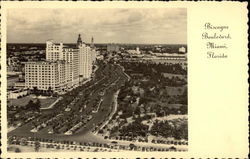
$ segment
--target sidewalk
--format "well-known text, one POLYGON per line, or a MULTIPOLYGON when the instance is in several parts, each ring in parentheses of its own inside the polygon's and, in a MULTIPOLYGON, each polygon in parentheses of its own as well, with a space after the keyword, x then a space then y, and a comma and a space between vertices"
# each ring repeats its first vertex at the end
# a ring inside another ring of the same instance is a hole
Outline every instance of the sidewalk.
POLYGON ((63 99, 63 97, 59 97, 56 101, 49 106, 47 107, 40 108, 40 110, 47 110, 53 108, 55 104, 59 102, 59 101, 63 99))

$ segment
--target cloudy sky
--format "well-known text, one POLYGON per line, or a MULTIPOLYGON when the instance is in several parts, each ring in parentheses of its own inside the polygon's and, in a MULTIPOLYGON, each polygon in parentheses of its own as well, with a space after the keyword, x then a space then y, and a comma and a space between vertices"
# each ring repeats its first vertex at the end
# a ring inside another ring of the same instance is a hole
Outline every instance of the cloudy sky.
POLYGON ((156 9, 150 9, 9 9, 7 16, 7 43, 45 43, 46 40, 53 39, 57 42, 72 43, 76 42, 78 34, 81 34, 85 42, 90 42, 91 37, 93 36, 96 43, 147 43, 170 44, 186 44, 187 38, 187 14, 186 9, 181 8, 171 9, 170 8, 156 9))

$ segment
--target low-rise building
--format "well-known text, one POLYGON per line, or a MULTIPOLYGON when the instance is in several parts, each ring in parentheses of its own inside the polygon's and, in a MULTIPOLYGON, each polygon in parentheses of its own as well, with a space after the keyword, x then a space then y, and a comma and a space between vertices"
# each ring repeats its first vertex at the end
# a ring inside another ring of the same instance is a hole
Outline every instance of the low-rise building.
POLYGON ((186 53, 186 48, 184 47, 180 47, 179 50, 180 53, 186 53))
POLYGON ((25 87, 25 82, 15 82, 14 87, 16 89, 24 89, 25 87))
POLYGON ((130 54, 141 54, 140 49, 139 51, 139 47, 135 47, 137 48, 134 50, 128 50, 126 51, 130 54))
POLYGON ((25 89, 17 89, 19 90, 8 91, 7 94, 7 98, 10 99, 17 99, 17 98, 25 96, 29 94, 29 90, 25 89))

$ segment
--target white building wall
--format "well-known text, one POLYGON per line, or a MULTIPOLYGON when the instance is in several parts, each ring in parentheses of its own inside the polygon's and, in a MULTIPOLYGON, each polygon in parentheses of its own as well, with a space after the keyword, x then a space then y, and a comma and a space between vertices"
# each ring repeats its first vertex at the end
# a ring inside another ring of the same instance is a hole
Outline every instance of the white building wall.
POLYGON ((49 89, 57 91, 60 90, 67 88, 67 69, 67 63, 66 63, 62 61, 59 61, 55 62, 27 62, 25 65, 25 88, 35 89, 33 88, 37 86, 37 89, 42 90, 49 90, 49 89))
POLYGON ((36 87, 40 90, 48 90, 50 86, 52 90, 55 90, 56 83, 55 78, 55 67, 53 63, 43 62, 31 62, 25 64, 25 87, 28 88, 32 89, 35 87, 36 87))
POLYGON ((68 70, 67 70, 69 75, 69 79, 68 83, 69 82, 71 86, 78 85, 79 83, 79 51, 78 49, 66 48, 67 49, 63 49, 63 61, 64 59, 67 63, 68 61, 68 70))
POLYGON ((72 87, 78 84, 79 82, 79 53, 78 49, 72 48, 64 48, 63 44, 62 43, 58 44, 53 43, 53 41, 51 40, 46 42, 46 60, 50 61, 54 61, 63 60, 69 64, 66 64, 67 68, 65 68, 65 72, 66 78, 68 85, 68 87, 72 87))
POLYGON ((96 51, 90 47, 83 43, 79 47, 79 49, 73 48, 68 48, 64 47, 62 43, 56 44, 51 40, 46 42, 46 62, 29 62, 25 64, 25 88, 29 88, 32 89, 36 87, 40 90, 47 90, 50 88, 53 90, 59 90, 66 89, 75 86, 77 86, 80 82, 79 78, 81 75, 81 79, 90 78, 92 71, 92 67, 96 59, 96 51))
POLYGON ((62 43, 58 44, 53 43, 53 42, 54 41, 50 40, 46 42, 46 60, 51 61, 61 60, 63 55, 62 54, 63 45, 62 43))
POLYGON ((180 47, 179 50, 179 52, 185 53, 186 52, 186 48, 184 47, 180 47))
POLYGON ((7 98, 10 99, 16 99, 21 96, 24 96, 28 94, 28 91, 26 90, 14 90, 16 91, 11 91, 7 93, 7 98))
POLYGON ((79 75, 83 77, 84 78, 90 78, 92 72, 93 60, 92 61, 93 56, 91 55, 92 51, 91 53, 91 49, 90 47, 85 45, 86 44, 84 44, 79 47, 79 63, 80 61, 79 70, 79 75))

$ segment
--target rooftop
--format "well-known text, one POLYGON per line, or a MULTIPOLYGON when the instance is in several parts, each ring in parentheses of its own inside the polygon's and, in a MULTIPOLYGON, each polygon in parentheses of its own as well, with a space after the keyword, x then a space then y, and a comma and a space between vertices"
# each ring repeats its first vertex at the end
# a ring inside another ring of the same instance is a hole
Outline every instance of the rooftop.
POLYGON ((64 60, 58 60, 56 61, 37 61, 25 62, 25 64, 32 64, 43 65, 56 64, 60 64, 58 63, 62 64, 67 62, 64 60))

